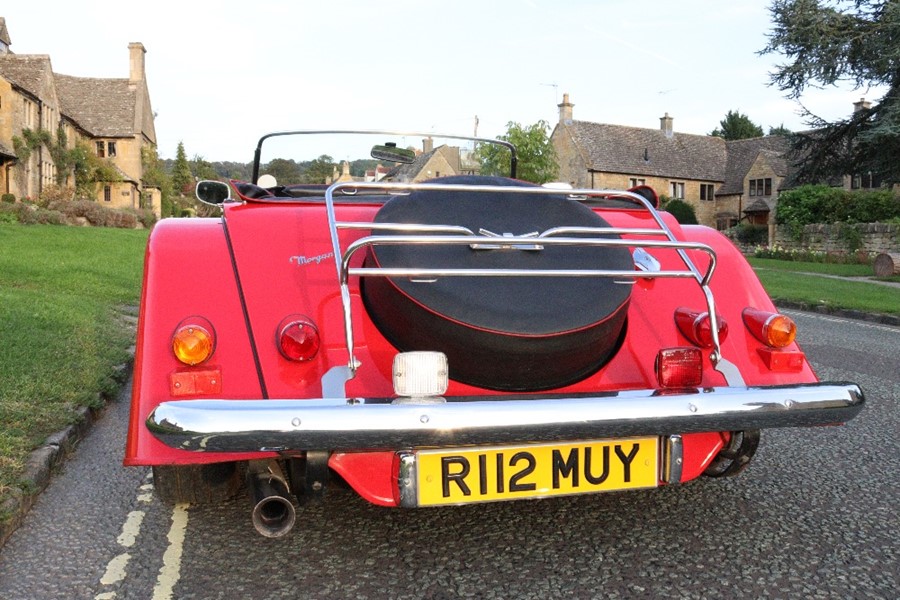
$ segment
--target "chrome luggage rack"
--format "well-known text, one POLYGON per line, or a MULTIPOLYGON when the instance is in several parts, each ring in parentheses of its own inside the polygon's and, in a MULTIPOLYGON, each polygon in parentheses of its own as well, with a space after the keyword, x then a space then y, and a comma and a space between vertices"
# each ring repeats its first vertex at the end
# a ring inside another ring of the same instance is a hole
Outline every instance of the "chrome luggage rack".
POLYGON ((694 280, 702 290, 710 317, 713 346, 710 359, 715 369, 724 376, 729 386, 744 386, 744 381, 736 366, 721 355, 715 303, 709 284, 716 265, 716 252, 707 244, 678 241, 649 200, 635 193, 616 190, 562 189, 543 187, 493 186, 428 183, 339 182, 326 189, 325 198, 330 233, 340 287, 349 364, 338 372, 330 372, 322 386, 332 389, 353 377, 360 364, 354 355, 353 331, 349 277, 405 277, 427 279, 441 277, 598 277, 632 279, 681 278, 694 280), (554 227, 543 232, 500 236, 482 231, 476 233, 463 226, 337 221, 334 207, 334 193, 345 189, 388 191, 399 195, 417 191, 443 191, 465 193, 558 195, 575 200, 614 197, 618 200, 628 200, 646 209, 655 221, 657 228, 618 228, 554 227), (468 245, 474 249, 481 248, 514 247, 530 250, 549 245, 623 247, 639 249, 655 248, 675 250, 685 265, 685 270, 659 270, 658 266, 629 271, 613 270, 573 270, 388 268, 350 267, 351 258, 360 250, 377 245, 468 245), (338 235, 341 229, 366 230, 372 232, 342 248, 338 235), (688 256, 686 250, 706 252, 710 259, 708 268, 702 273, 688 256), (656 236, 663 240, 611 239, 604 235, 656 236), (400 235, 377 235, 381 231, 400 232, 400 235), (597 237, 569 237, 594 233, 597 237))

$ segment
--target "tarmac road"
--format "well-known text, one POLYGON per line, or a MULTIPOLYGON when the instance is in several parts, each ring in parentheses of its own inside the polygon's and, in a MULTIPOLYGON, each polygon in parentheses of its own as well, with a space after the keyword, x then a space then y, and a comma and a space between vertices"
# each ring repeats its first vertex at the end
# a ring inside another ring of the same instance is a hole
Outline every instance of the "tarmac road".
POLYGON ((249 502, 242 496, 221 507, 166 507, 153 497, 149 470, 121 468, 128 397, 112 404, 0 553, 0 597, 4 600, 66 599, 333 598, 622 598, 662 596, 676 598, 900 598, 900 485, 900 422, 900 328, 790 311, 799 324, 804 347, 822 379, 858 381, 867 393, 868 405, 860 416, 845 427, 765 431, 754 463, 741 476, 726 480, 703 479, 690 485, 645 491, 537 501, 409 511, 375 507, 348 493, 333 494, 327 502, 302 508, 294 532, 274 541, 257 536, 249 521, 249 502))

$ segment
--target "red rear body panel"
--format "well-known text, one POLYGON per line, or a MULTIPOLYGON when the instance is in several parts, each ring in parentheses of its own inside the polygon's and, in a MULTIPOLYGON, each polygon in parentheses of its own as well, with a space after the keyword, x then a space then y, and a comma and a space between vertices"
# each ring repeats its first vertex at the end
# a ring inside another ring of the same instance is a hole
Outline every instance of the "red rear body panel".
MULTIPOLYGON (((222 399, 297 399, 322 397, 321 378, 330 368, 348 363, 340 293, 324 203, 227 204, 224 219, 174 219, 161 221, 152 232, 147 249, 126 465, 177 465, 263 458, 275 454, 239 454, 190 452, 171 448, 158 441, 145 427, 146 418, 161 401, 215 397, 222 399), (215 329, 217 345, 212 359, 193 368, 176 361, 171 349, 171 334, 182 320, 195 314, 208 319, 215 329), (317 357, 306 363, 289 362, 278 351, 275 338, 277 325, 292 313, 308 316, 319 328, 322 344, 317 357), (197 386, 189 394, 173 395, 173 379, 198 370, 220 374, 220 392, 197 386)), ((705 312, 705 298, 695 281, 683 279, 640 279, 633 285, 623 344, 612 360, 591 377, 556 391, 573 393, 657 388, 654 364, 658 349, 692 345, 676 328, 673 314, 681 305, 705 312)), ((748 386, 816 382, 816 377, 805 359, 798 370, 772 371, 757 350, 763 346, 742 326, 741 311, 746 307, 774 310, 772 303, 745 260, 729 240, 707 227, 681 227, 666 213, 661 213, 678 240, 702 242, 715 249, 719 261, 711 283, 719 316, 727 319, 731 331, 722 345, 722 356, 737 365, 748 386)), ((366 316, 357 281, 350 279, 356 355, 362 365, 345 389, 348 397, 392 397, 391 362, 396 352, 366 316)), ((371 503, 396 506, 396 463, 393 452, 335 453, 328 464, 371 503)), ((728 438, 726 433, 685 434, 682 482, 699 476, 728 438)), ((648 211, 597 209, 613 227, 648 228, 655 226, 648 211)), ((337 204, 338 220, 372 222, 379 204, 337 204)), ((727 386, 723 376, 714 369, 706 354, 702 387, 727 386)), ((684 268, 674 251, 654 253, 664 270, 684 268)), ((446 396, 498 394, 452 382, 446 396)), ((704 253, 690 251, 690 257, 702 271, 709 260, 704 253)), ((344 231, 341 246, 367 232, 344 231)))

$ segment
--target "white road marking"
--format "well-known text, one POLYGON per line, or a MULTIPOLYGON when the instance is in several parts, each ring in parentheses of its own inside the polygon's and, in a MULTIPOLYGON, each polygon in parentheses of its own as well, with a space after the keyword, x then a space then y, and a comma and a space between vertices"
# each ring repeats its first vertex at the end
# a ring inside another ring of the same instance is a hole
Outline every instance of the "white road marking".
POLYGON ((180 578, 181 561, 186 530, 188 522, 188 510, 189 504, 177 504, 173 510, 171 526, 167 537, 169 544, 163 556, 163 565, 160 570, 151 600, 172 600, 174 589, 180 578))
MULTIPOLYGON (((113 557, 108 563, 104 574, 100 580, 100 584, 105 587, 120 583, 126 577, 128 564, 132 555, 127 552, 123 552, 113 557)), ((122 527, 122 531, 117 538, 117 543, 124 548, 130 548, 135 544, 145 515, 144 511, 137 510, 129 512, 122 527)), ((95 595, 94 600, 114 600, 116 596, 116 591, 104 591, 95 595)), ((145 491, 149 487, 152 491, 152 482, 141 486, 140 490, 145 491)), ((142 499, 139 494, 138 500, 142 499)))
POLYGON ((139 533, 142 522, 145 515, 145 511, 132 511, 127 517, 121 533, 117 539, 117 542, 124 547, 129 548, 133 546, 139 533))
POLYGON ((108 586, 121 582, 125 578, 127 566, 131 556, 129 553, 122 553, 113 558, 108 564, 106 571, 100 581, 101 585, 108 586))

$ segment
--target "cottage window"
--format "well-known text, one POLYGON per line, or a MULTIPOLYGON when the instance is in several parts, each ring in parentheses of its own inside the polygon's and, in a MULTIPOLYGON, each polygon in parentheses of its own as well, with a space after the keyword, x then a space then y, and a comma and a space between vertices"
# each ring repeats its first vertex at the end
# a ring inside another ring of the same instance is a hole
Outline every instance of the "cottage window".
POLYGON ((749 196, 772 196, 772 178, 760 178, 758 179, 749 180, 749 196))
POLYGON ((101 141, 97 141, 99 142, 96 142, 96 148, 97 156, 101 158, 105 158, 105 142, 101 141))
POLYGON ((674 199, 684 199, 684 182, 672 182, 670 187, 671 193, 671 197, 674 199))
POLYGON ((645 185, 645 179, 643 178, 630 178, 629 181, 629 187, 632 188, 645 185))
POLYGON ((107 185, 105 186, 104 187, 104 201, 107 202, 111 202, 111 186, 107 185))
POLYGON ((851 182, 851 189, 876 189, 882 187, 882 183, 880 177, 869 172, 861 175, 853 175, 851 182))
POLYGON ((116 146, 116 142, 112 141, 111 141, 107 143, 108 156, 111 157, 109 158, 115 157, 117 153, 116 146))
POLYGON ((706 201, 710 201, 714 200, 714 184, 700 184, 700 199, 706 201))
POLYGON ((34 106, 31 102, 27 100, 23 100, 23 106, 25 126, 27 128, 32 128, 34 125, 34 106))

